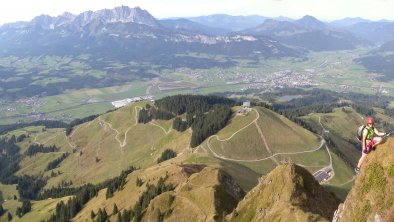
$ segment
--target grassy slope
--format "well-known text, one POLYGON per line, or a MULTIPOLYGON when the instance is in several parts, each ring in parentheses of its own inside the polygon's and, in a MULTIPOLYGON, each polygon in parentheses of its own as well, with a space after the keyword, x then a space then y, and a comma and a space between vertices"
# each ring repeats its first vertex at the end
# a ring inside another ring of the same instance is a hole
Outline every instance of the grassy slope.
POLYGON ((266 176, 263 181, 250 192, 246 196, 238 205, 233 214, 229 216, 230 221, 328 221, 336 207, 336 201, 333 197, 320 187, 313 177, 304 169, 290 164, 286 164, 277 167, 266 176))
MULTIPOLYGON (((296 152, 315 149, 320 144, 316 136, 282 116, 268 109, 257 107, 260 117, 257 121, 257 123, 265 137, 269 147, 273 153, 284 152, 296 152)), ((219 154, 229 158, 240 159, 257 159, 269 156, 264 143, 254 123, 232 137, 230 140, 222 142, 217 140, 216 138, 211 139, 211 146, 213 150, 219 154)), ((220 139, 228 139, 233 133, 247 125, 256 118, 255 111, 251 111, 247 116, 237 116, 223 129, 218 134, 220 139)))
MULTIPOLYGON (((362 116, 350 107, 342 108, 335 108, 332 113, 317 113, 303 117, 303 119, 315 125, 317 129, 321 129, 319 122, 319 116, 322 125, 329 131, 329 135, 335 142, 340 150, 344 153, 346 157, 351 163, 356 164, 360 156, 360 152, 353 147, 353 145, 346 140, 355 139, 355 133, 357 129, 363 122, 362 116)), ((344 199, 349 191, 353 182, 352 180, 354 175, 353 171, 349 166, 345 164, 343 160, 331 151, 335 176, 325 185, 328 189, 334 192, 342 199, 344 199)))
POLYGON ((167 173, 170 177, 169 176, 168 180, 175 184, 183 183, 186 180, 187 176, 183 174, 178 166, 167 161, 162 164, 151 167, 143 170, 139 170, 132 173, 126 178, 128 182, 125 186, 123 190, 114 193, 113 197, 109 199, 105 199, 105 190, 100 191, 99 195, 91 200, 87 204, 83 209, 74 219, 74 221, 84 221, 90 217, 90 212, 93 210, 96 214, 100 207, 101 209, 105 208, 108 213, 112 213, 114 203, 116 203, 120 211, 127 209, 132 208, 139 197, 146 189, 146 183, 155 184, 157 183, 160 177, 165 177, 167 173), (143 179, 144 183, 140 188, 136 184, 137 178, 143 179))
MULTIPOLYGON (((208 141, 212 150, 219 155, 229 158, 240 160, 254 160, 268 157, 269 155, 264 142, 257 129, 255 124, 248 125, 257 118, 256 111, 253 110, 245 116, 235 116, 225 128, 218 132, 219 139, 224 141, 220 141, 215 137, 205 141, 202 145, 203 150, 208 150, 208 141), (246 126, 248 126, 232 137, 234 133, 246 126)), ((312 150, 318 147, 320 142, 314 134, 304 129, 282 116, 270 110, 260 107, 256 107, 261 117, 257 121, 257 122, 273 154, 281 152, 289 153, 312 150)), ((275 158, 280 161, 291 160, 297 163, 305 165, 323 165, 325 166, 329 164, 328 153, 324 149, 315 152, 303 154, 279 155, 275 158)), ((252 170, 261 174, 265 174, 275 167, 275 163, 270 159, 256 162, 237 162, 236 164, 245 166, 252 170)), ((309 169, 314 172, 318 169, 309 169)))
POLYGON ((314 134, 307 130, 299 126, 285 117, 265 108, 259 108, 261 118, 259 118, 258 123, 262 130, 267 140, 268 144, 273 151, 274 152, 295 152, 299 151, 312 150, 318 147, 320 143, 318 139, 314 134))
POLYGON ((210 140, 210 144, 213 150, 218 154, 229 158, 238 159, 251 160, 263 158, 269 156, 269 154, 266 149, 264 144, 260 137, 256 128, 254 124, 252 124, 239 133, 234 136, 231 140, 221 142, 214 138, 210 140))
MULTIPOLYGON (((181 161, 184 163, 196 163, 205 164, 211 166, 223 168, 227 173, 231 175, 238 184, 246 191, 250 190, 256 185, 261 174, 257 173, 258 170, 253 169, 253 166, 246 166, 242 164, 234 162, 228 161, 223 161, 219 159, 214 158, 209 155, 200 153, 198 154, 187 155, 184 160, 181 161)), ((263 164, 259 164, 260 167, 263 164)))
POLYGON ((62 197, 64 198, 50 199, 38 201, 32 201, 32 208, 31 212, 27 213, 23 217, 19 218, 15 215, 12 221, 13 222, 23 222, 40 221, 48 219, 55 211, 56 205, 61 201, 67 202, 67 200, 71 197, 62 197))
POLYGON ((170 213, 166 218, 167 221, 214 221, 215 215, 222 215, 225 208, 232 209, 236 206, 237 200, 231 198, 229 194, 228 194, 226 203, 223 196, 220 197, 224 199, 218 199, 218 193, 228 184, 223 184, 223 174, 216 168, 211 168, 207 167, 200 172, 191 175, 187 181, 176 188, 174 193, 170 194, 174 196, 172 202, 169 202, 169 195, 167 194, 161 195, 153 200, 150 204, 145 214, 143 221, 155 221, 160 211, 161 214, 170 213), (227 203, 227 207, 223 205, 227 203))
MULTIPOLYGON (((146 190, 146 183, 156 184, 159 178, 168 175, 167 184, 172 184, 177 187, 174 191, 163 194, 154 199, 145 213, 144 220, 149 221, 155 221, 156 217, 157 211, 165 212, 172 209, 172 216, 168 219, 173 220, 177 219, 183 221, 200 221, 206 219, 212 220, 218 209, 214 206, 219 203, 215 201, 215 186, 219 184, 219 171, 214 168, 207 168, 198 173, 190 175, 184 171, 182 166, 173 163, 181 160, 172 160, 164 162, 159 165, 153 166, 143 170, 136 171, 130 174, 127 179, 128 183, 125 186, 123 190, 114 193, 114 196, 108 199, 105 198, 105 190, 100 191, 99 195, 88 202, 84 208, 74 219, 74 221, 90 221, 90 211, 97 212, 99 208, 104 209, 111 215, 115 202, 121 212, 125 209, 133 208, 140 195, 146 190), (139 188, 136 184, 137 178, 141 178, 145 183, 139 188), (172 195, 177 197, 171 198, 172 195)), ((111 218, 115 221, 115 216, 111 218)), ((183 157, 178 157, 182 160, 183 157)))
POLYGON ((49 179, 47 187, 57 186, 63 180, 67 181, 72 180, 75 186, 81 185, 88 182, 97 183, 112 177, 118 176, 121 171, 132 165, 142 167, 146 167, 155 164, 157 160, 165 149, 172 149, 178 153, 182 153, 184 149, 189 147, 191 132, 190 130, 181 133, 171 129, 172 124, 172 120, 166 121, 159 120, 151 122, 155 124, 136 124, 136 117, 139 111, 134 107, 143 107, 147 102, 140 102, 131 106, 125 107, 113 112, 105 114, 94 120, 75 127, 71 135, 67 138, 63 129, 45 129, 42 127, 29 127, 11 132, 7 136, 26 134, 30 136, 18 145, 22 146, 21 153, 24 153, 30 144, 37 143, 43 144, 46 146, 55 145, 60 148, 59 152, 43 154, 39 153, 32 157, 27 157, 22 160, 20 169, 17 174, 21 175, 25 174, 30 175, 41 175, 50 176, 50 171, 44 172, 46 167, 49 162, 57 158, 64 152, 69 152, 70 156, 59 165, 61 166, 53 171, 62 173, 58 176, 49 179), (99 161, 95 162, 97 156, 99 161), (125 137, 127 131, 127 139, 125 137))
POLYGON ((375 152, 370 153, 365 160, 360 173, 357 177, 353 186, 347 198, 343 208, 338 208, 344 210, 340 221, 352 222, 353 221, 373 221, 377 214, 379 216, 381 221, 390 221, 394 220, 394 164, 394 157, 392 154, 392 148, 394 145, 394 141, 391 137, 386 143, 379 145, 375 152))
POLYGON ((179 153, 185 148, 189 147, 190 132, 186 131, 182 133, 172 131, 167 134, 160 127, 150 124, 136 124, 136 111, 135 106, 143 106, 145 103, 137 103, 137 104, 120 109, 115 112, 106 114, 89 123, 85 123, 77 128, 71 137, 72 143, 76 145, 78 151, 64 161, 59 169, 64 174, 57 179, 50 181, 51 185, 63 179, 72 179, 75 184, 82 184, 86 182, 91 182, 96 183, 102 181, 106 178, 114 177, 119 175, 120 171, 131 165, 145 167, 153 165, 166 148, 170 148, 179 153), (96 155, 100 160, 96 163, 96 155), (112 130, 107 123, 112 124, 112 130), (127 139, 124 138, 127 131, 127 139), (79 154, 82 150, 82 155, 79 154))
MULTIPOLYGON (((16 211, 17 207, 19 207, 23 204, 22 203, 18 201, 19 197, 19 194, 17 190, 16 185, 5 185, 0 183, 0 191, 2 192, 3 200, 4 198, 4 203, 2 203, 3 208, 7 210, 14 216, 16 211), (15 201, 14 198, 14 194, 17 198, 15 201)), ((6 213, 1 217, 0 218, 0 222, 6 222, 7 220, 6 215, 8 214, 6 213)))
MULTIPOLYGON (((152 124, 135 124, 136 106, 144 106, 140 103, 104 115, 90 122, 77 126, 67 142, 65 135, 61 136, 59 132, 41 132, 37 130, 37 135, 24 142, 25 146, 34 138, 39 141, 47 140, 43 133, 47 133, 54 137, 53 141, 63 143, 62 150, 70 151, 73 146, 78 151, 71 154, 55 171, 59 171, 63 174, 50 179, 47 187, 55 186, 63 180, 72 180, 75 186, 88 182, 96 183, 115 176, 119 175, 120 171, 131 165, 145 167, 153 166, 164 149, 171 148, 182 155, 169 162, 201 163, 224 168, 245 190, 249 190, 257 184, 257 178, 275 168, 275 163, 270 159, 263 161, 250 163, 225 161, 214 158, 206 150, 207 141, 191 155, 189 148, 191 130, 181 133, 170 129, 172 121, 153 121, 163 129, 152 124), (119 133, 118 138, 122 143, 124 139, 121 135, 128 131, 126 145, 122 148, 115 138, 117 129, 119 133), (100 161, 96 163, 97 152, 100 161), (112 124, 112 130, 107 123, 112 124)), ((272 145, 274 153, 280 151, 291 152, 302 150, 302 147, 292 146, 290 150, 285 149, 287 143, 277 140, 271 142, 272 137, 282 136, 282 141, 290 137, 295 144, 300 138, 301 132, 306 134, 303 142, 297 145, 302 146, 308 146, 309 149, 317 147, 318 141, 314 135, 281 116, 263 108, 258 108, 262 120, 257 122, 266 136, 268 143, 272 145), (289 137, 274 132, 278 129, 282 131, 289 137)), ((328 156, 323 149, 314 153, 278 156, 279 161, 291 156, 292 160, 307 165, 326 165, 328 156)), ((219 132, 220 137, 227 137, 248 124, 256 118, 256 112, 250 112, 246 117, 236 116, 231 120, 229 125, 219 132)), ((238 134, 246 133, 249 128, 255 129, 259 143, 263 144, 254 124, 238 134)), ((101 205, 108 207, 107 212, 112 211, 111 202, 101 205)), ((33 157, 39 159, 45 159, 44 156, 54 154, 40 154, 41 157, 33 157)), ((46 165, 45 160, 36 160, 41 163, 41 167, 46 165)), ((99 194, 99 199, 104 198, 105 194, 99 194)), ((312 172, 318 169, 310 168, 312 172)), ((244 143, 251 143, 245 139, 244 143)), ((129 206, 125 202, 125 207, 129 206)), ((250 151, 249 155, 254 154, 250 151)))
POLYGON ((316 114, 308 116, 305 118, 314 121, 317 125, 319 116, 321 119, 321 124, 330 131, 330 137, 334 140, 338 147, 345 156, 347 160, 354 164, 357 163, 360 156, 360 151, 356 150, 353 145, 346 140, 356 140, 355 135, 357 130, 359 126, 363 124, 363 120, 359 114, 349 107, 345 107, 344 109, 340 108, 334 109, 333 113, 320 114, 316 114))

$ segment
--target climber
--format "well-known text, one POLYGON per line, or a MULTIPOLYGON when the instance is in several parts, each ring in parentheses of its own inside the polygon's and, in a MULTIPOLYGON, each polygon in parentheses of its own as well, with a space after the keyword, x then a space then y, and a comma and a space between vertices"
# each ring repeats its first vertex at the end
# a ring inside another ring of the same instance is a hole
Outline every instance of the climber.
POLYGON ((374 118, 370 117, 367 120, 367 124, 362 130, 362 140, 361 138, 362 146, 362 155, 360 159, 359 160, 357 167, 355 168, 355 172, 358 174, 360 171, 361 165, 364 160, 366 156, 371 150, 375 150, 375 148, 382 140, 382 136, 386 136, 386 133, 380 132, 374 127, 374 122, 375 124, 374 118))

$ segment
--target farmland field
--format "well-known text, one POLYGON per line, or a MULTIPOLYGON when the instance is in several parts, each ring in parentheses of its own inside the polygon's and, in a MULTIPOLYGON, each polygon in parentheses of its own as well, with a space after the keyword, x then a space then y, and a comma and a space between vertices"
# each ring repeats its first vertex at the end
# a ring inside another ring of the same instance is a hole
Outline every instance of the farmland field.
MULTIPOLYGON (((370 48, 362 48, 351 51, 310 52, 307 59, 284 58, 280 59, 267 59, 259 58, 253 61, 247 58, 227 58, 221 55, 214 56, 202 54, 178 55, 182 56, 192 56, 222 61, 229 59, 238 65, 226 67, 190 68, 186 67, 171 69, 161 67, 154 64, 133 62, 107 61, 97 66, 93 65, 91 55, 81 55, 74 58, 67 56, 62 57, 54 56, 35 57, 29 58, 7 57, 0 59, 0 66, 9 67, 17 75, 0 80, 4 82, 11 82, 15 85, 22 81, 31 81, 31 85, 51 88, 60 85, 63 90, 47 95, 47 93, 33 94, 14 100, 1 100, 0 119, 3 124, 9 124, 21 121, 25 122, 44 118, 59 119, 68 122, 74 119, 104 112, 113 108, 110 102, 130 97, 153 94, 157 99, 167 95, 182 94, 205 94, 227 92, 241 92, 248 89, 260 89, 264 91, 270 91, 277 87, 307 87, 311 85, 318 88, 327 89, 341 92, 346 91, 368 94, 374 94, 378 91, 383 91, 389 95, 394 95, 393 81, 389 82, 380 82, 376 80, 376 75, 370 73, 362 66, 353 62, 354 59, 367 52, 370 48), (108 74, 117 80, 107 82, 103 85, 96 82, 105 79, 108 74), (70 88, 71 85, 85 82, 93 83, 70 88), (117 81, 119 76, 125 77, 127 80, 117 81), (33 68, 40 71, 33 75, 33 68), (291 73, 291 80, 284 80, 289 77, 288 73, 291 73), (137 73, 140 68, 143 73, 137 73)), ((18 87, 6 89, 2 87, 3 92, 20 91, 18 87)))

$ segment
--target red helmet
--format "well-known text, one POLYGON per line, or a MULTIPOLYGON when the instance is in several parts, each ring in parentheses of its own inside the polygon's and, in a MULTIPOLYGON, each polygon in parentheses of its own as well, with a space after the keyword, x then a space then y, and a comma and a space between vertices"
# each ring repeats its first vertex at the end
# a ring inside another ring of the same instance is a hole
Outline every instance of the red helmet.
POLYGON ((374 122, 374 118, 370 117, 367 119, 367 124, 374 124, 375 120, 374 122))

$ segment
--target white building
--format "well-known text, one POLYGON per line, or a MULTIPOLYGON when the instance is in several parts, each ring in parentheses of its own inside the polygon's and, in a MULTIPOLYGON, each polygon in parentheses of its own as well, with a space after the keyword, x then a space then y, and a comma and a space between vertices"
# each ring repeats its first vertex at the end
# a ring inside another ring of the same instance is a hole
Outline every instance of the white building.
POLYGON ((134 102, 145 100, 151 100, 149 101, 154 102, 154 96, 150 95, 146 95, 148 96, 144 96, 138 97, 128 98, 121 100, 111 102, 111 103, 115 108, 119 108, 127 105, 134 102))
POLYGON ((246 100, 248 101, 243 102, 243 108, 250 108, 251 104, 250 101, 246 100))

